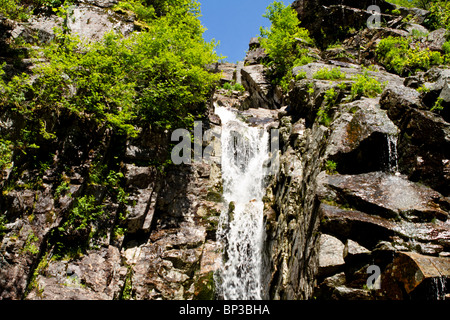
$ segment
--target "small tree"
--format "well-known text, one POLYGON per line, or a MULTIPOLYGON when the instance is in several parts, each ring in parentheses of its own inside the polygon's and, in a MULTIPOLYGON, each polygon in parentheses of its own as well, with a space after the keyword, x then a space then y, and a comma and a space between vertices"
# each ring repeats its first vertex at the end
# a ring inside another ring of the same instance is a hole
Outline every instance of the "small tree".
POLYGON ((270 60, 266 64, 270 69, 270 74, 275 84, 280 85, 285 91, 292 76, 291 71, 294 66, 301 65, 311 62, 311 58, 307 56, 308 48, 301 48, 302 43, 309 44, 313 42, 309 34, 308 30, 299 27, 299 22, 296 11, 290 6, 285 6, 282 2, 276 1, 269 5, 263 17, 268 18, 272 24, 270 29, 260 27, 260 31, 261 35, 260 40, 261 45, 265 50, 270 60))

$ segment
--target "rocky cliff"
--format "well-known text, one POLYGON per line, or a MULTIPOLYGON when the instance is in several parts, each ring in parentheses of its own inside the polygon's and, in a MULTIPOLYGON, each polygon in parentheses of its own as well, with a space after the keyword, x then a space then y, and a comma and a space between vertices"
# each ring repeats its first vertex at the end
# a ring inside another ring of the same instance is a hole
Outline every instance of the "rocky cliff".
MULTIPOLYGON (((429 110, 439 96, 448 105, 449 100, 445 98, 448 79, 448 69, 436 66, 413 77, 404 78, 386 71, 377 61, 374 51, 381 39, 391 34, 407 37, 420 28, 426 11, 402 8, 401 16, 390 15, 390 5, 381 1, 384 23, 377 29, 361 28, 368 18, 365 3, 347 1, 337 4, 320 1, 297 1, 293 4, 303 25, 313 33, 321 28, 328 37, 342 37, 342 44, 321 51, 318 61, 292 70, 298 80, 292 82, 290 90, 285 99, 287 108, 279 114, 282 145, 281 170, 272 180, 268 190, 266 213, 268 237, 266 247, 271 266, 268 285, 271 298, 280 299, 405 299, 443 299, 448 293, 449 265, 449 228, 448 151, 449 124, 444 113, 437 114, 429 110), (362 74, 383 84, 383 89, 372 95, 354 97, 351 88, 362 74), (321 79, 318 72, 324 68, 331 70, 338 68, 345 75, 333 81, 321 79), (345 21, 342 25, 355 30, 344 35, 332 30, 336 25, 334 19, 345 21), (374 288, 367 281, 373 272, 376 267, 381 274, 374 288), (329 109, 329 121, 320 120, 320 110, 329 109), (425 92, 416 89, 424 85, 430 89, 425 92), (405 22, 404 15, 419 23, 405 22), (434 98, 433 102, 427 101, 431 94, 434 98), (327 19, 317 19, 322 13, 327 19)), ((440 30, 428 33, 420 41, 429 44, 440 30)))
MULTIPOLYGON (((245 92, 219 88, 211 97, 202 127, 220 133, 220 120, 214 113, 214 105, 232 107, 241 110, 243 118, 253 125, 270 122, 280 129, 280 169, 267 179, 264 215, 267 236, 264 244, 265 296, 271 299, 443 299, 450 293, 450 182, 450 127, 448 115, 450 74, 447 67, 440 64, 411 76, 392 74, 377 60, 376 47, 380 39, 393 35, 417 37, 427 11, 402 8, 392 15, 394 6, 383 1, 375 1, 383 10, 383 26, 373 29, 363 27, 371 15, 366 9, 374 1, 303 1, 293 2, 301 22, 317 40, 319 49, 309 48, 315 62, 294 68, 289 93, 283 93, 266 76, 265 52, 253 38, 244 65, 222 64, 211 68, 223 72, 222 83, 242 82, 245 92), (355 93, 354 86, 360 78, 366 83, 374 81, 377 89, 370 93, 355 93), (316 76, 320 70, 338 69, 341 75, 335 80, 316 76), (372 270, 380 270, 380 277, 375 286, 368 286, 372 270), (341 45, 329 47, 331 39, 340 39, 341 45), (441 111, 432 110, 437 100, 443 107, 441 111), (345 30, 336 30, 335 23, 345 26, 345 30)), ((223 209, 219 140, 212 140, 212 161, 175 166, 150 165, 165 160, 170 150, 170 133, 143 127, 137 137, 124 139, 88 120, 82 122, 63 113, 41 115, 57 138, 44 152, 52 155, 46 164, 37 169, 28 162, 18 163, 1 173, 0 211, 3 220, 0 226, 0 299, 216 299, 214 274, 219 267, 223 252, 216 238, 219 215, 223 209), (94 199, 84 204, 94 215, 101 204, 102 212, 97 219, 86 221, 87 228, 67 228, 65 223, 83 202, 79 199, 94 199), (92 181, 92 173, 116 172, 109 176, 108 183, 92 181), (120 196, 120 189, 128 195, 125 202, 120 196)), ((75 16, 68 27, 89 38, 99 38, 111 28, 126 35, 139 27, 131 17, 110 10, 114 1, 81 1, 74 8, 75 16)), ((30 38, 44 42, 53 37, 52 28, 58 17, 34 17, 27 25, 0 17, 1 42, 30 38)), ((33 68, 34 60, 28 59, 24 50, 0 50, 9 76, 33 68)), ((24 128, 23 119, 11 112, 1 112, 0 131, 10 135, 24 128)), ((445 32, 437 30, 415 40, 440 53, 445 32)))

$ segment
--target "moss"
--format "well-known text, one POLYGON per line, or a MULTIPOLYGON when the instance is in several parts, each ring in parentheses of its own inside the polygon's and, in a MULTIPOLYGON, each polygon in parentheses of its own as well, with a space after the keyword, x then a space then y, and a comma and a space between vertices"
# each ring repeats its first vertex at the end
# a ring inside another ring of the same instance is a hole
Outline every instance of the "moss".
POLYGON ((214 272, 212 271, 208 273, 199 277, 195 284, 194 300, 214 300, 215 296, 215 289, 214 272))
POLYGON ((213 190, 209 190, 207 195, 206 198, 207 201, 218 202, 222 202, 223 200, 222 194, 213 190))
POLYGON ((124 283, 120 297, 121 300, 131 300, 133 297, 133 291, 132 280, 133 270, 131 266, 128 266, 128 270, 124 283))

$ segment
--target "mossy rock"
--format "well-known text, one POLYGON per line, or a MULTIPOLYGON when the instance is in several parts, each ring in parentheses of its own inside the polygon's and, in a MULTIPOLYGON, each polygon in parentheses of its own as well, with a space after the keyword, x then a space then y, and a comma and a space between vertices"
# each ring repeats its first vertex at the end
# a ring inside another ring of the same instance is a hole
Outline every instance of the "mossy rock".
POLYGON ((215 291, 214 272, 212 271, 208 273, 199 277, 195 284, 194 300, 214 300, 215 296, 215 291))
POLYGON ((207 195, 206 198, 207 201, 218 202, 223 202, 223 197, 221 193, 211 190, 210 190, 207 195))

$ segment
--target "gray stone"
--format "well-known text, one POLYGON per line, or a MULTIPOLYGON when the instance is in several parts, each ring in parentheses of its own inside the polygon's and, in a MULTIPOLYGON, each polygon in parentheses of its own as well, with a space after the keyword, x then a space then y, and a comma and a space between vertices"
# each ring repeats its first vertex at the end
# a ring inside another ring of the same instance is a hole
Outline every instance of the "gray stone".
POLYGON ((265 74, 266 71, 264 65, 253 65, 249 66, 245 66, 241 72, 242 78, 242 84, 250 94, 249 100, 246 104, 247 108, 251 107, 255 108, 276 109, 280 107, 282 98, 279 92, 274 88, 272 86, 269 80, 265 74))
POLYGON ((441 28, 441 29, 430 32, 427 38, 427 44, 430 49, 431 50, 440 51, 444 50, 442 48, 443 45, 447 40, 446 36, 448 31, 445 29, 441 28))
POLYGON ((134 26, 132 23, 126 22, 117 15, 110 11, 100 8, 94 7, 87 5, 80 4, 72 7, 70 7, 70 18, 68 21, 67 26, 72 33, 80 36, 84 41, 100 40, 106 32, 113 30, 126 36, 130 34, 134 30, 134 26))
POLYGON ((320 238, 319 264, 319 276, 328 276, 333 274, 337 272, 342 268, 345 263, 343 256, 345 245, 338 239, 332 236, 326 234, 322 234, 320 238))
POLYGON ((350 239, 346 242, 343 255, 344 259, 351 258, 352 258, 359 255, 365 255, 369 253, 370 253, 370 251, 364 247, 360 245, 354 241, 350 239))
POLYGON ((358 173, 389 169, 391 159, 389 153, 390 147, 390 140, 395 138, 400 133, 398 129, 383 110, 379 106, 379 98, 370 99, 364 98, 353 102, 342 105, 341 109, 347 111, 341 113, 333 123, 331 129, 332 131, 327 148, 327 153, 331 159, 338 164, 338 171, 344 173, 358 173))
POLYGON ((430 221, 435 218, 446 221, 449 214, 439 207, 438 201, 442 196, 437 192, 425 186, 408 181, 403 177, 377 172, 371 173, 351 176, 335 175, 329 176, 328 181, 329 186, 338 191, 342 199, 346 199, 361 210, 365 210, 372 213, 372 214, 388 218, 397 218, 401 216, 413 222, 424 221, 430 221))

